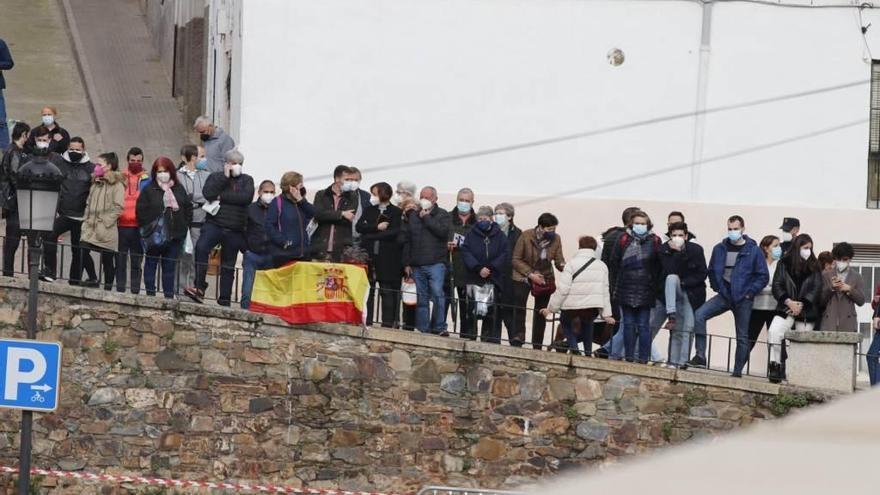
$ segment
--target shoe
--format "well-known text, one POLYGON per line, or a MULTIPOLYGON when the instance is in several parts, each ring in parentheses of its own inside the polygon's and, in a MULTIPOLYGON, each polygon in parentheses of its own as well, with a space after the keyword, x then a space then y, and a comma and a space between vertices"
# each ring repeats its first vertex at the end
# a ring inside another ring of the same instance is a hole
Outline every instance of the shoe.
POLYGON ((184 294, 195 302, 201 304, 203 303, 204 297, 204 291, 198 288, 194 287, 191 287, 184 289, 184 294))
POLYGON ((783 377, 782 364, 774 362, 770 362, 768 366, 768 378, 771 383, 777 384, 782 382, 783 377))
POLYGON ((39 278, 40 281, 49 283, 53 283, 55 282, 55 278, 44 274, 40 274, 38 278, 39 278))
POLYGON ((688 365, 692 367, 701 368, 706 368, 706 360, 703 358, 695 355, 694 357, 687 362, 688 365))
POLYGON ((604 359, 609 359, 609 351, 604 348, 600 347, 600 348, 596 350, 592 353, 595 358, 604 359))
POLYGON ((100 282, 96 279, 90 279, 86 281, 85 281, 80 284, 84 287, 91 288, 97 288, 100 286, 100 282))
POLYGON ((736 378, 742 378, 742 373, 740 372, 733 372, 731 375, 731 377, 736 378))
POLYGON ((441 331, 438 335, 442 337, 448 337, 450 335, 448 331, 444 330, 445 331, 441 331))

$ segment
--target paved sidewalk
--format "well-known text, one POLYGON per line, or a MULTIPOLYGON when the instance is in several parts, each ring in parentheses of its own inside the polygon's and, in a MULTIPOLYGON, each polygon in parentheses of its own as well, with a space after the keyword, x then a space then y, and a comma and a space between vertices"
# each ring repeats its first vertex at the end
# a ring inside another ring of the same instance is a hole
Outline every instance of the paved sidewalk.
POLYGON ((46 105, 58 107, 58 122, 74 136, 82 136, 90 152, 94 155, 101 151, 100 143, 96 139, 96 133, 85 90, 83 86, 66 26, 64 14, 57 0, 0 0, 0 34, 10 47, 15 64, 13 70, 4 72, 7 84, 6 98, 8 118, 27 122, 32 126, 39 125, 41 108, 46 105))
POLYGON ((160 155, 168 156, 177 164, 180 146, 188 140, 187 129, 182 120, 182 113, 172 95, 170 77, 164 70, 152 43, 152 39, 136 0, 59 0, 59 4, 67 11, 71 34, 76 43, 85 75, 86 89, 91 97, 104 145, 120 154, 120 160, 128 147, 139 146, 145 150, 145 161, 150 162, 160 155))

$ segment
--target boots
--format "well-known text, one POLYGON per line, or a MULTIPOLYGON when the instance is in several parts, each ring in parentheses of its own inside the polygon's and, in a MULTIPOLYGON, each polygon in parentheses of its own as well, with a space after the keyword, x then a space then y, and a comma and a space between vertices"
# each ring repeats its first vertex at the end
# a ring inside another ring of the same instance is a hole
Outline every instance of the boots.
POLYGON ((771 383, 781 383, 784 377, 782 366, 779 362, 770 362, 768 365, 768 378, 771 383))

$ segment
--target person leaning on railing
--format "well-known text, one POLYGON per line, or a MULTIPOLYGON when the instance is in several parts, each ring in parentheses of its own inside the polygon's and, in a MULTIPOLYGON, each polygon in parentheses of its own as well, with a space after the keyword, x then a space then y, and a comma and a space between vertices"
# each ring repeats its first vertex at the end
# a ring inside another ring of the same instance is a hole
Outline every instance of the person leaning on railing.
POLYGON ((303 185, 303 176, 297 172, 291 171, 283 174, 280 181, 280 193, 269 206, 266 212, 265 225, 266 232, 271 244, 270 249, 273 267, 279 267, 293 261, 308 260, 310 247, 307 228, 315 213, 314 208, 305 197, 306 191, 303 185))
POLYGON ((494 210, 489 206, 481 206, 477 212, 474 227, 469 230, 459 248, 461 258, 465 268, 466 310, 472 320, 471 335, 465 335, 462 329, 462 337, 476 339, 476 321, 482 319, 482 327, 480 331, 481 340, 485 342, 501 343, 501 321, 496 302, 501 298, 504 287, 505 276, 503 272, 508 256, 508 239, 494 220, 494 210))

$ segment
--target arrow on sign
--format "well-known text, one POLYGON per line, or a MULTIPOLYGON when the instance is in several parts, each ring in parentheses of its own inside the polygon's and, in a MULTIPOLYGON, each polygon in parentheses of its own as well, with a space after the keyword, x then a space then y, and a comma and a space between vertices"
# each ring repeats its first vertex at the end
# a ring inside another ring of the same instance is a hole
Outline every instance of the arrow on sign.
POLYGON ((45 392, 52 390, 52 387, 47 384, 42 384, 44 385, 32 385, 29 387, 33 390, 37 390, 45 392))

